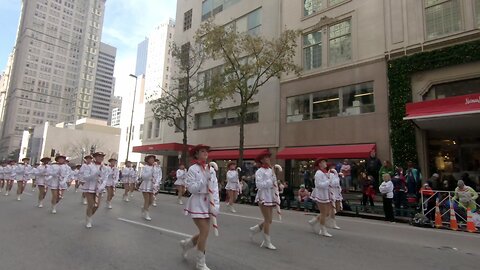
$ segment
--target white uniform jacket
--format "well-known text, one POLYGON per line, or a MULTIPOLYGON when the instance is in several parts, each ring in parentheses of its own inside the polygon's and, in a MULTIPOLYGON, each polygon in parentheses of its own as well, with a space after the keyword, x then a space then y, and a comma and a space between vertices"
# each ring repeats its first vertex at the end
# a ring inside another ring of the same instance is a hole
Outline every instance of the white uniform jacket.
POLYGON ((190 166, 185 178, 185 185, 188 191, 192 194, 187 201, 184 211, 186 215, 191 215, 192 218, 209 218, 211 214, 217 215, 219 211, 220 206, 218 182, 215 170, 206 164, 204 168, 199 164, 195 164, 190 166), (212 196, 214 207, 210 209, 210 198, 209 187, 212 196))
POLYGON ((158 166, 154 166, 146 165, 144 168, 143 166, 140 177, 142 179, 142 183, 140 185, 139 190, 142 192, 152 193, 155 191, 153 190, 158 190, 159 185, 161 184, 162 176, 162 172, 160 167, 158 166))
POLYGON ((181 186, 185 186, 185 179, 187 174, 187 170, 185 168, 184 170, 178 169, 176 172, 176 180, 174 184, 174 185, 181 186))
POLYGON ((131 167, 130 168, 126 167, 122 169, 122 179, 121 179, 124 184, 131 184, 136 183, 137 179, 137 175, 135 170, 131 167))
POLYGON ((89 164, 83 164, 80 170, 81 181, 83 181, 82 191, 89 193, 102 193, 105 188, 107 180, 108 174, 108 169, 106 165, 100 164, 91 163, 89 164))
POLYGON ((236 169, 234 170, 230 170, 226 173, 226 177, 227 183, 225 189, 228 190, 233 190, 238 192, 241 193, 241 189, 239 179, 239 175, 237 170, 236 169))
POLYGON ((36 179, 36 184, 39 186, 47 186, 48 184, 47 177, 48 179, 48 173, 47 169, 53 165, 39 165, 34 171, 36 179))
POLYGON ((317 170, 314 177, 315 181, 315 187, 312 192, 311 197, 311 199, 317 202, 322 203, 329 203, 330 201, 329 189, 330 183, 330 174, 329 172, 325 173, 321 170, 317 170))
POLYGON ((342 189, 338 172, 336 170, 332 170, 330 173, 330 182, 329 191, 331 195, 332 198, 331 198, 333 202, 338 201, 342 201, 343 199, 342 193, 342 189))
POLYGON ((109 187, 115 187, 119 180, 119 169, 116 167, 107 166, 107 181, 106 186, 109 187))
POLYGON ((63 190, 67 188, 67 182, 69 181, 70 173, 71 170, 69 166, 65 164, 52 164, 47 167, 47 172, 48 176, 47 179, 48 187, 51 189, 58 189, 63 190))
POLYGON ((256 202, 265 206, 274 206, 280 203, 280 198, 275 196, 275 184, 277 180, 276 176, 272 168, 267 168, 261 167, 257 169, 255 175, 255 179, 256 183, 257 191, 255 202, 256 202))
POLYGON ((32 179, 33 172, 33 168, 31 165, 27 164, 19 164, 15 167, 14 172, 15 170, 15 180, 20 181, 27 181, 32 179))

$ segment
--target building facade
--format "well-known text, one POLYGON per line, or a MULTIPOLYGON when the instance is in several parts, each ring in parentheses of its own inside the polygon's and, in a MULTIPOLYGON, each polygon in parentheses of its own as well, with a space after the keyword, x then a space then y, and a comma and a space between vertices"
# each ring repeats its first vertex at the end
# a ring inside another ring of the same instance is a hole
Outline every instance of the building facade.
MULTIPOLYGON (((394 77, 390 78, 390 94, 392 101, 399 100, 398 96, 406 94, 410 99, 394 104, 402 109, 399 115, 404 119, 397 119, 394 114, 391 121, 398 121, 403 126, 410 128, 412 136, 411 144, 415 146, 408 154, 398 143, 392 146, 394 151, 417 159, 425 179, 433 173, 439 173, 443 180, 458 180, 467 172, 472 180, 480 181, 480 97, 480 58, 478 52, 480 45, 480 0, 462 0, 426 1, 386 1, 386 56, 389 62, 390 72, 410 83, 399 86, 394 77), (400 67, 413 66, 400 72, 400 67), (462 60, 456 62, 455 57, 462 60)), ((392 125, 392 140, 399 141, 399 129, 392 125)), ((402 135, 410 138, 410 133, 402 135)), ((395 112, 393 107, 390 111, 395 112)))
POLYGON ((115 66, 116 48, 105 43, 101 43, 100 46, 96 72, 93 96, 92 103, 91 118, 107 121, 109 121, 111 114, 111 104, 113 99, 115 80, 113 76, 115 66))
POLYGON ((110 107, 110 111, 109 115, 110 115, 108 123, 108 125, 116 127, 119 127, 120 125, 120 119, 122 103, 122 97, 120 96, 113 96, 111 102, 110 107))
POLYGON ((37 125, 42 125, 46 122, 55 123, 66 121, 74 121, 91 115, 97 60, 99 52, 105 5, 105 0, 70 1, 36 0, 23 0, 22 7, 6 100, 5 113, 2 135, 0 146, 1 153, 9 153, 20 147, 20 141, 24 130, 37 125))
POLYGON ((137 49, 137 55, 136 62, 135 75, 137 76, 142 75, 146 73, 147 63, 148 48, 149 40, 146 36, 145 40, 138 44, 137 49))

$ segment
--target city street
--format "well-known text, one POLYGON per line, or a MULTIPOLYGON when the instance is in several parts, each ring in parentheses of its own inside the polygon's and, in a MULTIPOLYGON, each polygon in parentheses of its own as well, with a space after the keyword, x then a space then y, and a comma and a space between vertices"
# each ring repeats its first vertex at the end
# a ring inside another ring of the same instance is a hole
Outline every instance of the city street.
MULTIPOLYGON (((106 209, 104 203, 94 218, 94 228, 86 229, 84 225, 84 207, 80 202, 80 193, 66 192, 56 215, 50 213, 48 203, 44 209, 35 208, 35 193, 25 193, 21 202, 14 196, 0 196, 0 269, 18 270, 35 269, 178 269, 194 269, 192 255, 187 262, 181 259, 178 241, 196 232, 190 218, 183 215, 181 206, 176 204, 174 196, 158 195, 158 207, 151 209, 152 222, 143 221, 140 214, 141 198, 139 193, 128 203, 120 200, 120 196, 115 197, 112 210, 106 209)), ((215 238, 212 233, 208 243, 207 262, 211 269, 371 269, 478 269, 480 250, 480 235, 448 231, 417 228, 404 224, 395 224, 354 218, 338 217, 342 231, 330 231, 334 238, 326 238, 313 234, 306 222, 310 217, 301 212, 283 211, 283 222, 274 222, 271 241, 278 247, 276 251, 259 248, 260 235, 253 244, 248 238, 248 228, 259 221, 260 214, 257 208, 244 205, 237 205, 238 214, 223 213, 219 218, 220 236, 215 238)))

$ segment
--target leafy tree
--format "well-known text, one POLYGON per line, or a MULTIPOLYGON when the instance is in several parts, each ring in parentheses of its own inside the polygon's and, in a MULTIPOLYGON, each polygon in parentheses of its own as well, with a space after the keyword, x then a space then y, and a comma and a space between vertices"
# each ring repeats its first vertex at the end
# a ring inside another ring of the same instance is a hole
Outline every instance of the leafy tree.
POLYGON ((192 114, 195 104, 204 98, 197 84, 197 78, 202 65, 204 61, 204 55, 196 46, 186 43, 181 46, 172 45, 171 50, 176 69, 173 74, 172 79, 172 83, 168 89, 162 89, 160 97, 150 101, 154 115, 158 119, 162 121, 166 121, 169 126, 174 127, 179 131, 183 133, 183 139, 182 162, 186 165, 188 146, 188 128, 192 122, 192 114))
POLYGON ((239 164, 243 164, 243 158, 245 125, 249 106, 253 103, 255 97, 266 83, 273 78, 279 78, 282 73, 294 72, 298 75, 300 68, 294 64, 294 59, 299 33, 293 30, 285 30, 277 38, 267 39, 259 35, 238 32, 230 26, 217 26, 210 22, 203 24, 196 34, 197 43, 202 44, 204 52, 209 59, 223 61, 223 71, 214 76, 205 91, 205 96, 213 113, 220 108, 223 100, 233 99, 241 103, 238 114, 239 120, 239 164))

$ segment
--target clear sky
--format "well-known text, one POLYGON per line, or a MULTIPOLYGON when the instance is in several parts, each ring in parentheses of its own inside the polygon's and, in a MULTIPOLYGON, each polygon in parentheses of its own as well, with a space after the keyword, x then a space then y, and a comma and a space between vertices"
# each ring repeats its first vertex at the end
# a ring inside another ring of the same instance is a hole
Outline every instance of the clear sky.
MULTIPOLYGON (((128 75, 135 72, 135 63, 137 46, 153 29, 157 25, 168 20, 170 18, 175 18, 176 6, 176 0, 107 0, 102 38, 102 42, 109 44, 117 48, 117 59, 115 68, 116 86, 115 90, 117 94, 123 94, 126 90, 121 88, 127 85, 129 79, 128 75)), ((21 4, 21 0, 0 0, 0 70, 4 70, 9 55, 14 45, 20 12, 21 4)))

